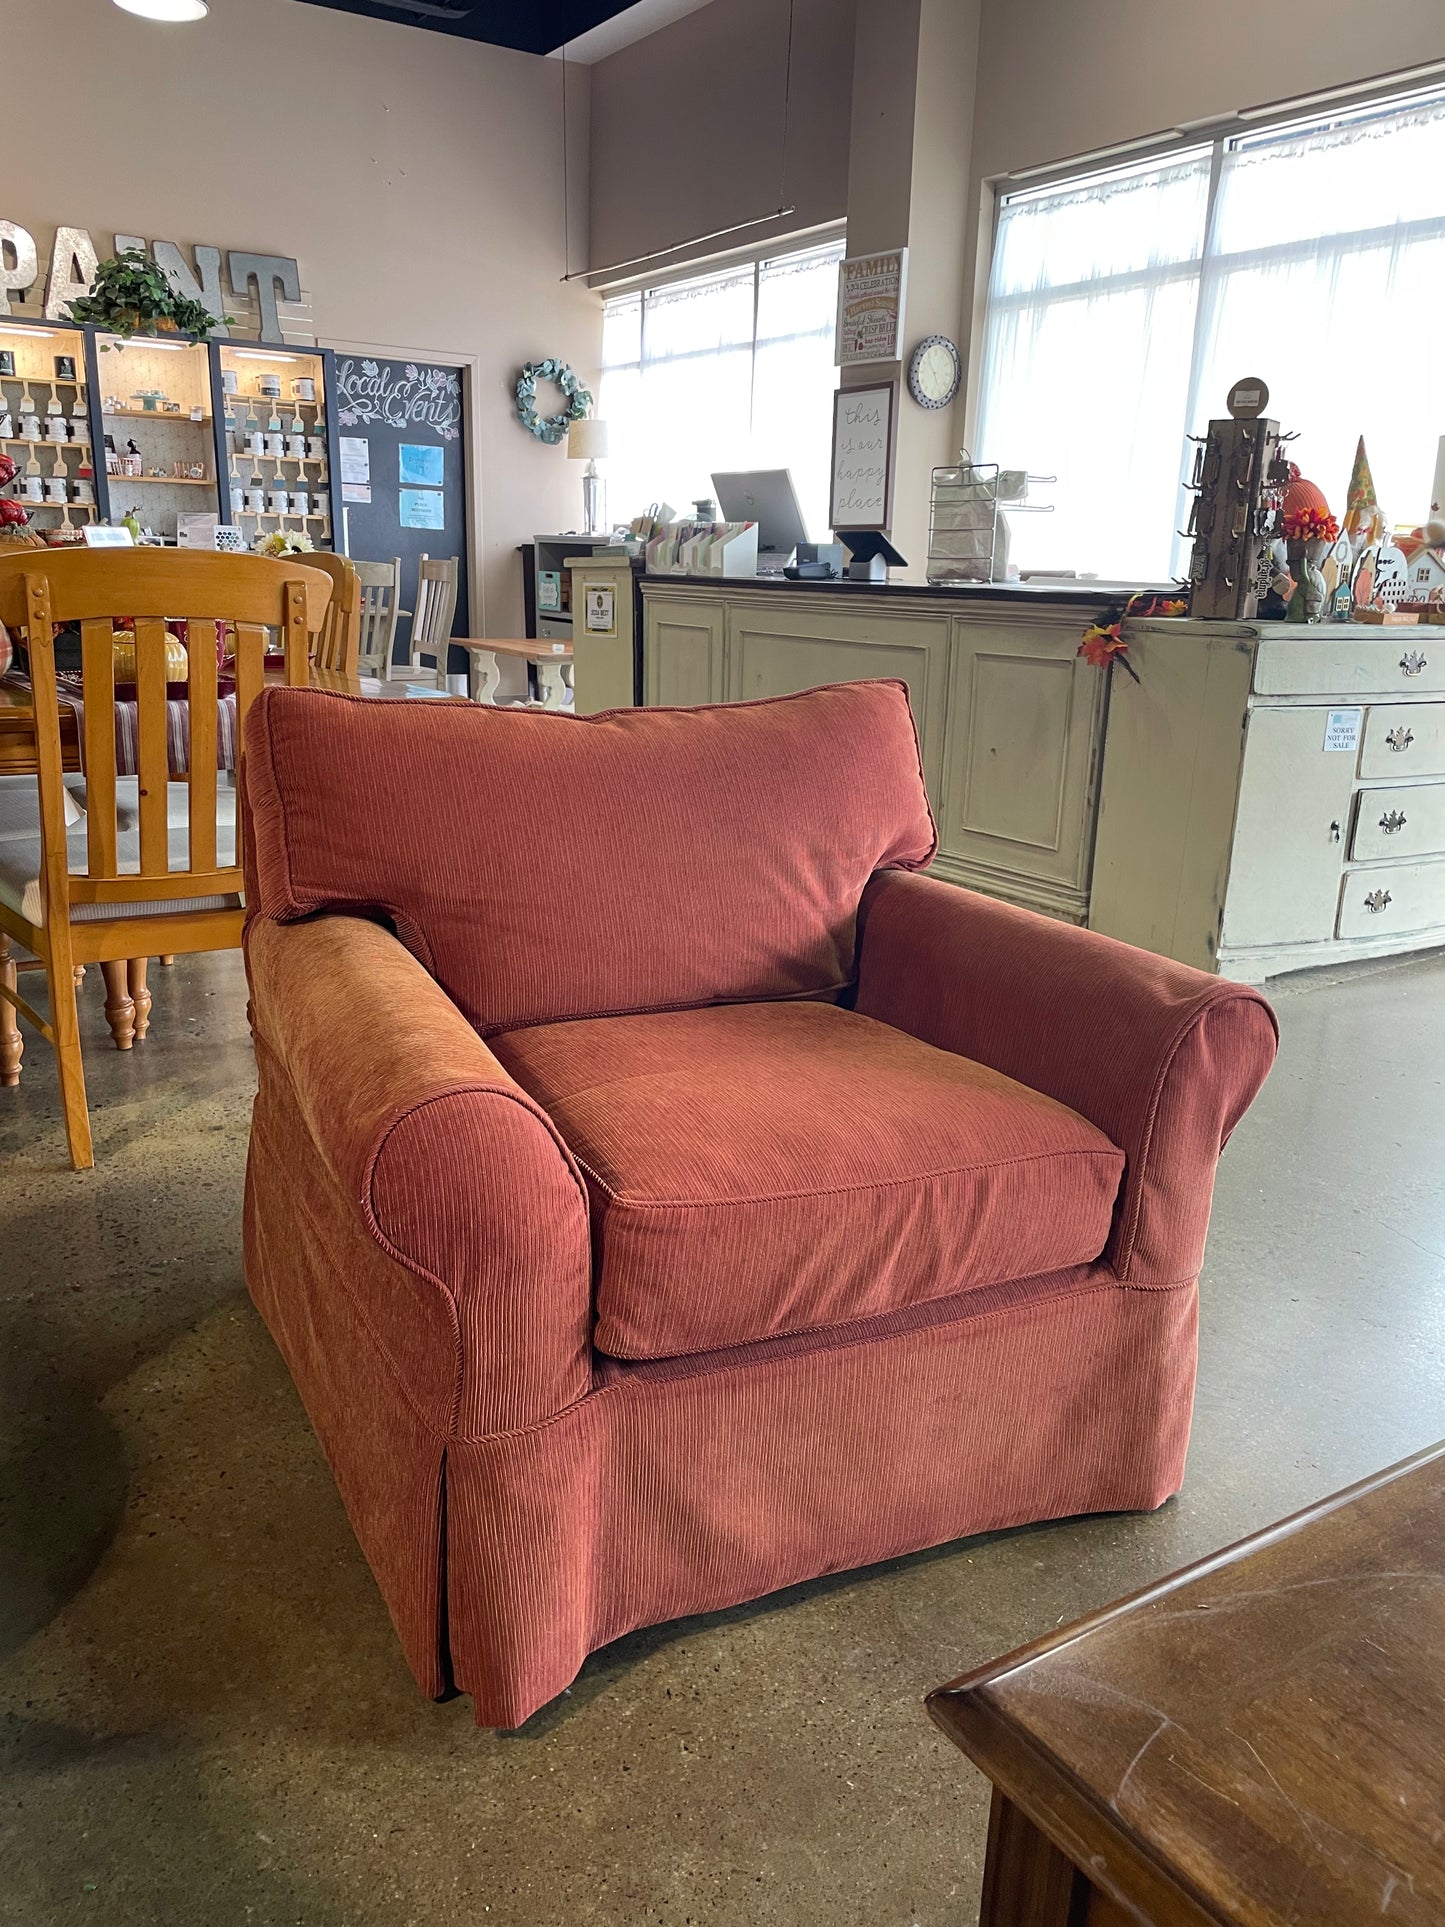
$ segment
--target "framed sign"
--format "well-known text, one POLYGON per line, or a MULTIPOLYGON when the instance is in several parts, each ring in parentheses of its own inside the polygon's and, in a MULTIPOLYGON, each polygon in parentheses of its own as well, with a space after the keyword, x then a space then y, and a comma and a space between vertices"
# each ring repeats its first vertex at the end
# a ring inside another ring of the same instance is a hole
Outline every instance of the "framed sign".
POLYGON ((901 360, 907 272, 907 248, 849 258, 840 263, 835 358, 839 367, 901 360))
POLYGON ((841 389, 835 394, 830 479, 829 525, 833 530, 884 531, 891 525, 895 409, 899 385, 896 380, 863 388, 841 389))
POLYGON ((583 587, 585 614, 585 631, 589 633, 616 636, 616 588, 613 582, 585 581, 583 587))

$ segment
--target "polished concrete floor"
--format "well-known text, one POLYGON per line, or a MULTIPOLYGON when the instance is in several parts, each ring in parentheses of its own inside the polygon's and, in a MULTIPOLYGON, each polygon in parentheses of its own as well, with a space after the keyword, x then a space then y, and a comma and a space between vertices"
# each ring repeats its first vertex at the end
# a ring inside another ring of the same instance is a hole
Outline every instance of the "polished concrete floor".
POLYGON ((84 1017, 98 1168, 78 1177, 65 1170, 52 1058, 32 1037, 21 1090, 0 1092, 0 1715, 0 1922, 128 1927, 340 1927, 756 1924, 956 1927, 975 1918, 986 1803, 984 1784, 927 1722, 920 1701, 929 1687, 1445 1434, 1445 960, 1299 982, 1277 995, 1284 1041, 1279 1067, 1224 1158, 1204 1288, 1201 1387, 1185 1492, 1154 1516, 1098 1518, 974 1541, 621 1642, 591 1662, 572 1691, 511 1738, 475 1729, 467 1701, 434 1706, 416 1695, 284 1368, 242 1291, 238 1216, 251 1069, 237 956, 158 967, 152 1038, 126 1058, 111 1051, 92 980, 84 1017))

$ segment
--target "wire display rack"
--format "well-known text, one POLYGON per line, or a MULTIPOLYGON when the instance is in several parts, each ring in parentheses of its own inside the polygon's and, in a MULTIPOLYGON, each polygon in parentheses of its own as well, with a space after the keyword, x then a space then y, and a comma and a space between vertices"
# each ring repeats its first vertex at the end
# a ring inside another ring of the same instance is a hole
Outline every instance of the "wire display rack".
POLYGON ((997 463, 975 463, 964 449, 960 464, 932 469, 927 579, 931 582, 990 582, 1000 578, 1007 557, 1000 548, 1000 513, 1052 513, 1052 505, 1030 503, 1026 499, 1028 484, 1051 482, 1056 478, 1002 470, 997 463))

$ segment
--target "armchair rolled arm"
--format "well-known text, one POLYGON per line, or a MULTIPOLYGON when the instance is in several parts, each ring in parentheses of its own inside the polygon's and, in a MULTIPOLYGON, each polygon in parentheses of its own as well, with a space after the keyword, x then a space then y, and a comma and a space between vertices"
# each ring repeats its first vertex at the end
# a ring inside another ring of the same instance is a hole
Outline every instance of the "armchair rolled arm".
MULTIPOLYGON (((261 1080, 280 1075, 330 1178, 383 1254, 440 1294, 456 1335, 457 1384, 447 1389, 453 1433, 472 1438, 536 1422, 574 1403, 590 1384, 591 1281, 588 1206, 583 1181, 550 1119, 506 1072, 436 982, 395 938, 373 922, 338 915, 284 926, 258 915, 247 924, 245 945, 261 1080)), ((406 1321, 408 1298, 398 1292, 389 1310, 372 1298, 370 1316, 406 1321)))
POLYGON ((1105 1132, 1126 1154, 1126 1173, 1105 1257, 1123 1282, 1160 1288, 1192 1279, 1201 1267, 1218 1153, 1264 1081, 1276 1052, 1274 1012, 1257 992, 1108 938, 926 877, 886 870, 869 881, 860 910, 858 1011, 943 1048, 987 1065, 1069 1106, 1105 1132))

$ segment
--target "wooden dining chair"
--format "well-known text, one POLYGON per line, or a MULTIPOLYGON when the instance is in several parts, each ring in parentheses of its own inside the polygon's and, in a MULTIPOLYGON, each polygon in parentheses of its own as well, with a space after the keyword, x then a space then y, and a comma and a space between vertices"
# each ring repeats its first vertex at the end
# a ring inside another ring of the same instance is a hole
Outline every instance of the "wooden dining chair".
MULTIPOLYGON (((13 1012, 27 1019, 56 1049, 70 1157, 76 1170, 93 1164, 76 1005, 76 966, 100 963, 110 1003, 144 981, 145 957, 234 947, 241 939, 242 848, 233 787, 219 783, 216 622, 234 628, 237 734, 263 681, 269 630, 280 633, 286 683, 306 685, 313 639, 322 628, 332 591, 328 575, 293 560, 142 549, 0 553, 0 622, 26 631, 35 722, 37 776, 28 782, 30 821, 12 821, 0 845, 0 1067, 8 1083, 19 1073, 20 1041, 13 1012), (82 641, 84 818, 68 835, 54 626, 78 622, 82 641), (137 737, 136 778, 117 778, 113 627, 122 616, 134 618, 137 737), (173 779, 168 753, 166 618, 188 618, 189 768, 173 779), (48 988, 48 1018, 19 994, 19 971, 44 970, 48 988), (31 955, 18 961, 15 943, 31 955)), ((16 818, 25 802, 15 776, 6 781, 5 810, 16 818)))
POLYGON ((355 559, 354 564, 361 586, 361 613, 358 667, 360 674, 388 681, 392 674, 395 639, 399 616, 404 612, 400 609, 401 559, 396 557, 385 563, 355 559))
POLYGON ((358 571, 349 558, 332 552, 314 551, 304 556, 304 566, 322 569, 332 580, 332 594, 321 630, 314 645, 313 658, 317 667, 353 676, 358 673, 362 615, 362 588, 358 571))
POLYGON ((445 689, 450 642, 458 593, 459 558, 433 560, 424 553, 419 559, 416 606, 411 627, 409 662, 413 671, 420 671, 420 658, 427 654, 434 658, 437 687, 445 689))

